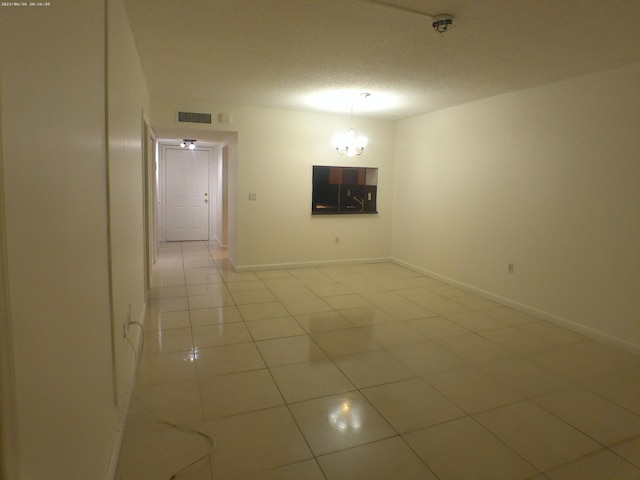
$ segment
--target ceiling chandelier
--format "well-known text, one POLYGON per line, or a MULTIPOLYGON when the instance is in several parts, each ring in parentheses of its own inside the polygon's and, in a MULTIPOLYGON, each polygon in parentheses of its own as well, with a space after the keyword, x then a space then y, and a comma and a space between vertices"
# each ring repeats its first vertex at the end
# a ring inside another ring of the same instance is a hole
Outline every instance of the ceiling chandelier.
POLYGON ((183 148, 187 148, 191 150, 194 150, 196 147, 195 142, 198 140, 194 139, 182 139, 184 140, 180 143, 180 147, 183 148))
MULTIPOLYGON (((334 136, 333 143, 337 153, 340 155, 345 155, 351 157, 362 154, 368 142, 367 136, 361 135, 357 135, 353 127, 353 101, 351 107, 351 124, 349 130, 345 133, 334 136)), ((361 93, 360 96, 364 99, 370 96, 370 93, 361 93)))

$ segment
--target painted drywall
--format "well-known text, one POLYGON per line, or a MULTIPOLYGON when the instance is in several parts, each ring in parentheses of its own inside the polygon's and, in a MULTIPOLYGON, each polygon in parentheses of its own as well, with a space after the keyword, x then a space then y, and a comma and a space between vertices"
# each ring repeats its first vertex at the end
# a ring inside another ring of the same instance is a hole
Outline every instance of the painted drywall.
POLYGON ((551 319, 626 346, 640 348, 640 192, 640 63, 504 95, 397 122, 395 203, 392 256, 402 262, 504 298, 551 319), (514 263, 514 274, 507 273, 507 263, 514 263))
MULTIPOLYGON (((348 116, 263 108, 194 104, 186 105, 167 99, 152 99, 152 123, 157 129, 175 127, 176 111, 180 109, 216 113, 223 112, 230 113, 231 123, 214 125, 214 129, 238 131, 237 153, 230 145, 229 188, 229 256, 239 269, 291 266, 389 258, 390 250, 393 176, 394 126, 392 121, 356 119, 356 129, 370 137, 370 144, 362 156, 351 158, 338 156, 330 145, 333 134, 349 127, 348 116), (342 165, 375 167, 379 169, 378 200, 378 215, 311 216, 311 185, 313 165, 342 165), (249 193, 256 193, 256 201, 249 200, 249 193), (335 237, 340 237, 340 244, 335 243, 335 237)), ((199 131, 194 127, 194 139, 199 131)))
POLYGON ((145 114, 149 109, 149 95, 125 8, 122 0, 111 0, 107 3, 108 25, 108 161, 110 242, 113 322, 118 404, 123 410, 131 390, 136 356, 130 344, 137 345, 141 330, 136 324, 127 329, 127 336, 131 343, 125 339, 123 328, 127 321, 142 323, 145 305, 144 276, 144 212, 143 147, 143 121, 149 122, 145 114))
POLYGON ((2 7, 0 18, 0 53, 2 96, 2 135, 9 297, 13 337, 18 461, 16 480, 72 478, 100 479, 106 476, 116 435, 119 415, 113 401, 109 297, 105 146, 105 42, 103 2, 68 1, 51 3, 49 7, 2 7))

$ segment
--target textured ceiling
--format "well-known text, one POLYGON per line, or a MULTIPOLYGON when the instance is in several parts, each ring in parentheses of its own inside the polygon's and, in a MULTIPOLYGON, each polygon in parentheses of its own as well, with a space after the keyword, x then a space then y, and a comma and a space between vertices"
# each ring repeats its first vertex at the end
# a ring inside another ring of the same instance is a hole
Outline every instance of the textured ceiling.
POLYGON ((320 94, 336 89, 354 92, 371 92, 371 98, 354 103, 355 114, 381 118, 402 118, 466 102, 640 60, 640 0, 382 0, 402 8, 394 8, 369 0, 125 0, 141 62, 152 96, 207 100, 214 103, 312 110, 350 111, 350 101, 343 99, 336 105, 320 94), (454 15, 454 27, 443 35, 432 30, 430 17, 403 10, 404 8, 432 15, 446 13, 454 15))

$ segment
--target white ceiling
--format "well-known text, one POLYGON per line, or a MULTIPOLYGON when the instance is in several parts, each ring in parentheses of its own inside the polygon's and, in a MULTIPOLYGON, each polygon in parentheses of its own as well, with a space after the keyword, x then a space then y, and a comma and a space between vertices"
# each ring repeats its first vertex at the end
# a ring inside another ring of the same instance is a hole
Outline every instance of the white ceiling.
POLYGON ((640 0, 380 0, 402 8, 394 8, 369 0, 125 0, 145 76, 152 96, 197 99, 219 104, 248 105, 318 111, 327 110, 348 112, 353 98, 355 114, 381 118, 401 118, 640 60, 640 0), (432 18, 402 9, 434 14, 448 13, 454 16, 454 28, 442 35, 431 29, 432 18), (336 105, 320 94, 335 90, 352 92, 336 105), (373 94, 364 103, 358 99, 359 91, 373 94))

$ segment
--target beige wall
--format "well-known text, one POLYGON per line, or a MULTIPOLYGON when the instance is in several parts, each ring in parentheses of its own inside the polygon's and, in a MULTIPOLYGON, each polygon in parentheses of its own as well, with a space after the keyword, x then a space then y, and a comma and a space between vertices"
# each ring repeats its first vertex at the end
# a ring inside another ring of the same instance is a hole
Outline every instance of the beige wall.
MULTIPOLYGON (((47 7, 3 8, 0 20, 2 119, 7 266, 10 315, 3 318, 2 327, 11 326, 14 371, 2 371, 15 379, 17 457, 12 458, 15 469, 12 479, 30 480, 66 478, 101 479, 110 477, 120 430, 121 411, 114 402, 109 264, 108 183, 111 190, 114 313, 120 317, 130 302, 138 320, 142 312, 142 273, 140 129, 145 89, 121 0, 108 1, 112 57, 109 62, 111 89, 109 126, 113 134, 108 146, 111 160, 110 183, 107 179, 107 159, 105 89, 105 3, 70 0, 47 7)), ((132 376, 131 353, 125 350, 120 336, 115 346, 121 383, 127 384, 132 376)))
POLYGON ((556 321, 640 349, 640 180, 640 64, 633 65, 495 97, 398 122, 393 240, 393 256, 402 262, 506 299, 556 321), (515 274, 507 274, 507 263, 515 263, 515 274))
POLYGON ((102 478, 106 474, 115 438, 118 414, 113 403, 106 218, 104 71, 104 7, 98 2, 71 1, 48 8, 3 8, 0 25, 2 52, 2 140, 4 157, 8 269, 18 419, 19 479, 66 478, 102 478))
POLYGON ((331 145, 333 134, 349 127, 349 118, 344 116, 273 109, 209 105, 185 105, 166 99, 153 99, 153 124, 159 129, 174 126, 177 109, 194 109, 212 113, 231 112, 231 125, 217 125, 212 127, 238 131, 237 151, 230 149, 230 175, 229 180, 230 200, 229 251, 231 259, 240 269, 342 262, 355 260, 388 259, 390 251, 393 175, 394 124, 390 121, 356 119, 355 127, 370 137, 370 148, 361 156, 350 159, 338 156, 331 145), (353 165, 379 168, 378 215, 346 216, 311 216, 311 185, 313 165, 353 165), (248 200, 250 191, 256 193, 257 201, 248 200), (335 244, 335 237, 340 237, 340 244, 335 244))

